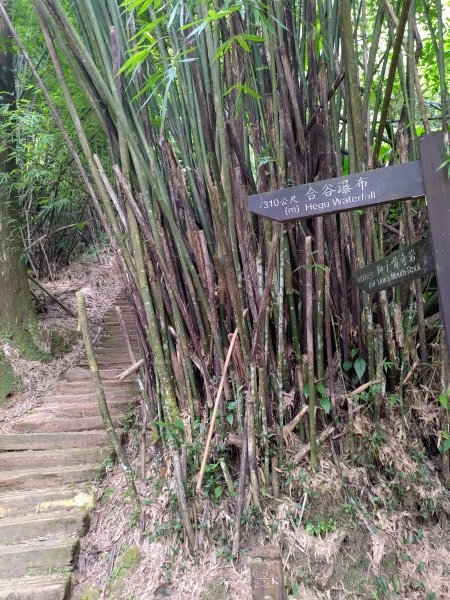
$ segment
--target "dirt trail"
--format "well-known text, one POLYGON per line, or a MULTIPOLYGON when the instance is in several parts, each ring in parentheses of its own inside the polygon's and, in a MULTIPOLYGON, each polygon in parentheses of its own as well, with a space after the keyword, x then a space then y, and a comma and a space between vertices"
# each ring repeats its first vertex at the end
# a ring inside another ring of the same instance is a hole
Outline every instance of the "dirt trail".
MULTIPOLYGON (((87 530, 90 510, 94 507, 97 494, 97 484, 105 470, 105 464, 113 456, 104 431, 90 374, 86 366, 69 369, 61 380, 44 397, 41 404, 15 423, 12 432, 0 434, 0 600, 65 600, 69 594, 72 570, 77 558, 80 538, 87 530)), ((134 402, 139 391, 134 381, 118 381, 117 377, 130 363, 114 306, 107 313, 97 351, 98 364, 110 410, 117 425, 134 402)), ((137 355, 137 329, 133 313, 122 295, 114 305, 120 305, 137 355)))

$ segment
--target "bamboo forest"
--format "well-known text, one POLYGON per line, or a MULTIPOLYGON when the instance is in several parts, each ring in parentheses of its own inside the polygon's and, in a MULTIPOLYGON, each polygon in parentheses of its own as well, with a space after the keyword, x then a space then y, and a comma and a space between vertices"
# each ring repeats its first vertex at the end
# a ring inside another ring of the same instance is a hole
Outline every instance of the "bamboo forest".
POLYGON ((441 0, 0 0, 0 600, 127 600, 162 599, 235 600, 449 599, 450 585, 450 1, 441 0))

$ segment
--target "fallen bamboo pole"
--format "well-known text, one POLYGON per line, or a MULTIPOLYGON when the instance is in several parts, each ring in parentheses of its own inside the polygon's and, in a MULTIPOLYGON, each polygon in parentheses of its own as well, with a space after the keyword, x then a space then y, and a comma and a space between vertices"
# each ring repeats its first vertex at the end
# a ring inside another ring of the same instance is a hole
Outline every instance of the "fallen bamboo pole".
MULTIPOLYGON (((292 461, 295 465, 296 464, 306 457, 310 451, 310 443, 306 443, 303 447, 293 458, 292 461)), ((316 443, 316 444, 324 442, 327 438, 331 436, 335 429, 334 425, 329 425, 320 435, 316 443)))
POLYGON ((140 360, 136 362, 128 368, 121 373, 121 374, 116 377, 121 381, 141 368, 144 364, 144 359, 140 359, 140 360))
POLYGON ((33 283, 39 288, 47 295, 58 305, 66 312, 72 317, 76 319, 77 315, 66 305, 62 302, 55 296, 40 282, 32 276, 28 274, 28 277, 32 283, 33 283))
POLYGON ((209 454, 212 437, 213 434, 220 401, 225 384, 228 369, 238 334, 238 328, 236 328, 231 340, 226 359, 220 383, 215 401, 206 443, 196 487, 196 492, 200 493, 205 470, 209 454))

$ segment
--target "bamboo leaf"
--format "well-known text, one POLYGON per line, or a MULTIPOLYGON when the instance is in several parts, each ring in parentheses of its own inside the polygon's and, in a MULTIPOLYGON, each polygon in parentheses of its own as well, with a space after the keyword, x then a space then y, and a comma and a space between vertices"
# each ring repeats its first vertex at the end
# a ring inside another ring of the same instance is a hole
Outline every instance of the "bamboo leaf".
POLYGON ((359 381, 360 380, 361 380, 366 370, 366 361, 361 357, 357 357, 354 363, 354 368, 359 381))
POLYGON ((328 397, 322 396, 321 396, 319 400, 320 405, 326 414, 329 414, 331 411, 331 403, 328 397))

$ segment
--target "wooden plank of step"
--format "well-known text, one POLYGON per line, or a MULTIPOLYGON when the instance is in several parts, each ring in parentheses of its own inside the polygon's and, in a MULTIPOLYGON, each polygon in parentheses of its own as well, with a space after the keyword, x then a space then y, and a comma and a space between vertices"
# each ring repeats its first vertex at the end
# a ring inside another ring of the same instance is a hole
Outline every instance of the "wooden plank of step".
POLYGON ((46 488, 63 486, 96 480, 104 473, 104 467, 101 463, 91 465, 78 465, 66 467, 50 467, 30 469, 18 470, 7 472, 0 472, 0 488, 2 491, 25 490, 31 490, 35 488, 46 488))
POLYGON ((19 491, 6 492, 4 491, 0 492, 0 519, 9 518, 28 515, 32 513, 41 514, 47 514, 64 511, 66 512, 81 511, 85 512, 92 509, 95 505, 96 496, 96 492, 91 484, 82 484, 75 486, 62 486, 57 488, 47 489, 38 489, 19 491))
MULTIPOLYGON (((49 404, 65 405, 83 403, 90 403, 95 404, 98 402, 97 397, 94 391, 89 391, 78 393, 56 394, 53 395, 49 394, 42 399, 42 405, 38 405, 37 408, 49 404)), ((108 403, 115 403, 131 401, 139 395, 139 390, 136 384, 130 387, 126 386, 123 390, 120 388, 116 390, 105 390, 105 395, 108 403)))
MULTIPOLYGON (((92 384, 92 374, 86 369, 78 371, 66 372, 61 383, 62 386, 64 381, 71 383, 77 382, 82 383, 92 384)), ((115 367, 114 364, 105 366, 99 365, 100 376, 104 385, 108 384, 110 382, 115 382, 117 377, 124 369, 119 367, 115 367)), ((128 360, 128 365, 131 363, 128 360)))
MULTIPOLYGON (((57 403, 62 402, 97 402, 97 395, 94 389, 90 388, 86 390, 84 386, 78 389, 76 388, 71 392, 70 390, 63 393, 56 393, 46 394, 42 399, 42 404, 55 402, 57 403)), ((104 389, 105 393, 106 399, 114 402, 122 399, 133 398, 140 392, 137 384, 127 382, 124 387, 118 386, 115 388, 104 389)))
POLYGON ((98 446, 104 446, 109 444, 109 438, 107 432, 103 430, 81 432, 73 433, 69 432, 61 433, 16 433, 0 434, 0 451, 19 450, 41 450, 63 448, 90 448, 98 446))
POLYGON ((13 471, 22 469, 43 468, 59 466, 69 466, 94 463, 97 464, 112 458, 113 452, 109 446, 103 447, 87 448, 52 449, 50 450, 32 450, 18 451, 0 452, 0 472, 6 472, 13 471))
POLYGON ((87 528, 88 520, 87 513, 79 510, 71 513, 58 513, 38 515, 28 515, 24 516, 0 519, 0 555, 1 553, 1 546, 14 544, 51 537, 64 539, 75 535, 80 536, 84 535, 87 528))
MULTIPOLYGON (((67 403, 50 402, 49 401, 34 409, 33 408, 32 416, 40 415, 42 416, 48 413, 64 415, 64 419, 68 417, 74 418, 87 417, 91 417, 100 415, 100 409, 96 400, 89 402, 67 403)), ((108 399, 107 403, 111 414, 119 417, 124 415, 131 410, 132 404, 129 399, 124 398, 114 400, 108 399)))
MULTIPOLYGON (((58 417, 51 414, 45 415, 31 413, 31 414, 14 425, 14 431, 21 433, 47 433, 70 432, 84 432, 101 429, 104 425, 103 420, 100 416, 84 417, 77 418, 75 417, 58 417)), ((121 419, 116 416, 112 416, 113 424, 117 427, 121 425, 121 419)))
POLYGON ((71 585, 71 577, 69 573, 66 574, 52 574, 34 577, 30 576, 17 579, 6 579, 0 580, 0 600, 65 600, 68 596, 71 585))
MULTIPOLYGON (((128 356, 128 351, 126 347, 116 347, 118 346, 104 347, 103 345, 95 348, 96 355, 99 356, 106 354, 110 356, 124 355, 128 356)), ((135 347, 134 351, 136 355, 140 354, 138 349, 135 347)))
MULTIPOLYGON (((95 386, 92 381, 79 381, 77 382, 65 382, 58 385, 53 389, 51 394, 48 393, 44 398, 51 396, 63 396, 79 394, 96 394, 95 386)), ((117 394, 135 394, 139 389, 135 380, 131 381, 127 380, 122 382, 118 380, 117 375, 112 379, 103 381, 103 385, 106 396, 117 394)), ((119 369, 116 373, 120 374, 123 371, 119 369)))
POLYGON ((20 577, 28 575, 42 575, 51 570, 56 569, 62 569, 71 567, 77 555, 79 543, 77 539, 59 540, 26 544, 21 544, 6 546, 0 548, 0 578, 13 577, 20 577))

